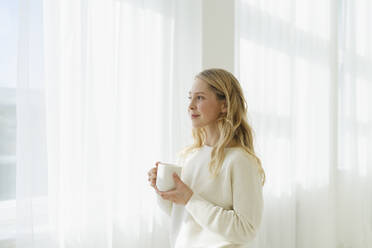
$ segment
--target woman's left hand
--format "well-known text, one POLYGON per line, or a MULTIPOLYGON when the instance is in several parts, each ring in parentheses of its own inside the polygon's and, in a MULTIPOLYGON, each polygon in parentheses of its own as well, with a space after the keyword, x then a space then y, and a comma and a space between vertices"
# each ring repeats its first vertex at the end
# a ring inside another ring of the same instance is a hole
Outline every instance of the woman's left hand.
POLYGON ((193 194, 193 192, 179 177, 175 172, 173 176, 174 181, 176 186, 175 189, 167 191, 159 191, 156 186, 156 189, 155 187, 157 193, 163 198, 161 199, 169 200, 177 204, 179 204, 186 205, 189 200, 193 194))

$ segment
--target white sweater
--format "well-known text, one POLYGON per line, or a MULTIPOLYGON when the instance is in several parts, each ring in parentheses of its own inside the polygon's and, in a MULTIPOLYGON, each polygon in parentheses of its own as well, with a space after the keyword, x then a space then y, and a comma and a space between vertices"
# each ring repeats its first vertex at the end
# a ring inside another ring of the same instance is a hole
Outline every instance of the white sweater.
POLYGON ((219 175, 216 179, 209 178, 208 162, 209 164, 212 147, 205 146, 192 153, 183 161, 179 161, 179 166, 183 167, 181 175, 181 179, 185 183, 195 192, 186 205, 175 204, 170 201, 164 200, 157 194, 158 205, 163 210, 171 217, 171 225, 170 242, 172 248, 208 248, 247 247, 247 245, 255 236, 260 225, 263 211, 263 200, 261 179, 258 169, 258 165, 254 158, 241 148, 235 147, 225 149, 226 155, 219 175))

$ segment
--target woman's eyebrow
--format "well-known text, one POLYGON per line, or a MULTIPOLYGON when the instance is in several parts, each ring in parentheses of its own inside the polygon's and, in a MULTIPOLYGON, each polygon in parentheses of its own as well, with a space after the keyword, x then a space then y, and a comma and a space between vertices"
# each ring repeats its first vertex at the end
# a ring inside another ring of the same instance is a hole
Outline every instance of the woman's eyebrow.
MULTIPOLYGON (((206 94, 203 92, 196 92, 193 94, 206 94)), ((193 93, 191 92, 190 90, 189 94, 193 93)))

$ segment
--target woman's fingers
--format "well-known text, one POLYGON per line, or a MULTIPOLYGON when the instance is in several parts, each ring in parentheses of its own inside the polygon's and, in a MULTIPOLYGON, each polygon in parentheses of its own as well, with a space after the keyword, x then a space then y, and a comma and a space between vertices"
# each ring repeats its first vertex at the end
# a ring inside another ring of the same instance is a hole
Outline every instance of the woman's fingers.
POLYGON ((154 164, 157 166, 152 168, 148 171, 148 175, 149 175, 155 172, 156 174, 157 170, 157 167, 160 162, 161 161, 158 161, 154 164))
POLYGON ((150 186, 154 187, 156 184, 156 179, 149 179, 148 181, 150 182, 150 186))
POLYGON ((157 171, 157 167, 155 167, 151 168, 148 172, 148 176, 149 175, 153 173, 156 173, 157 171))
POLYGON ((148 172, 148 176, 151 177, 155 175, 155 178, 157 173, 157 168, 153 168, 148 172))
POLYGON ((156 179, 157 176, 156 173, 152 173, 151 175, 150 173, 149 179, 156 179))
POLYGON ((156 180, 154 180, 151 182, 151 186, 154 187, 156 186, 156 180))
POLYGON ((151 182, 151 186, 155 188, 156 189, 157 189, 156 186, 157 170, 158 164, 161 162, 159 161, 158 161, 154 164, 157 166, 153 168, 148 171, 148 181, 151 182))

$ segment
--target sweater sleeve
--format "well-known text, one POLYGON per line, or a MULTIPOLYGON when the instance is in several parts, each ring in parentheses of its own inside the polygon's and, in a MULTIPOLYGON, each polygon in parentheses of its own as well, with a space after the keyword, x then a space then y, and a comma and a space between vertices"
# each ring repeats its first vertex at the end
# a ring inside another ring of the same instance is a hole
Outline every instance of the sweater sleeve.
POLYGON ((173 208, 173 203, 171 201, 162 199, 158 194, 157 195, 156 193, 157 203, 160 209, 164 212, 169 216, 171 216, 172 206, 173 208))
POLYGON ((227 210, 219 206, 213 204, 204 199, 199 195, 194 193, 188 202, 185 206, 186 209, 198 223, 204 228, 223 236, 227 240, 233 243, 240 244, 244 244, 254 239, 261 222, 263 210, 263 199, 261 178, 259 172, 256 162, 251 158, 244 158, 231 163, 230 172, 233 200, 233 210, 227 210))

